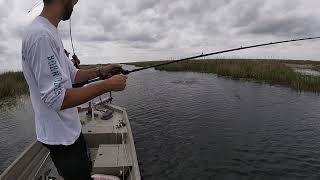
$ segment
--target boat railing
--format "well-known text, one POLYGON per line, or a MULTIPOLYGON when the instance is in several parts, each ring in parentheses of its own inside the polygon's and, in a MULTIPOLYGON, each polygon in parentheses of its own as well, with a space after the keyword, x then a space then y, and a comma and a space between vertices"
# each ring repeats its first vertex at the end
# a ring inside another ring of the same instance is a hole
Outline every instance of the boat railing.
POLYGON ((36 141, 29 146, 0 176, 0 180, 19 180, 38 179, 35 177, 39 175, 39 170, 44 163, 48 158, 49 156, 49 152, 40 142, 36 141))

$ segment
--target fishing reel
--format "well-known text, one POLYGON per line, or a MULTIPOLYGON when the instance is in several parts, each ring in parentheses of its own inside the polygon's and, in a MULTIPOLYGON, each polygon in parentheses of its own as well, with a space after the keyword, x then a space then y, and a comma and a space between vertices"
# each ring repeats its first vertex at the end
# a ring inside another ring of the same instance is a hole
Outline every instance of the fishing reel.
POLYGON ((122 69, 124 68, 119 67, 117 68, 113 68, 111 71, 111 77, 117 75, 121 74, 126 75, 130 74, 129 73, 129 71, 127 70, 122 69))
POLYGON ((127 70, 125 70, 120 67, 115 67, 117 68, 113 68, 110 73, 106 76, 102 76, 98 77, 102 80, 105 80, 110 78, 116 75, 121 75, 119 74, 128 75, 130 72, 127 70))

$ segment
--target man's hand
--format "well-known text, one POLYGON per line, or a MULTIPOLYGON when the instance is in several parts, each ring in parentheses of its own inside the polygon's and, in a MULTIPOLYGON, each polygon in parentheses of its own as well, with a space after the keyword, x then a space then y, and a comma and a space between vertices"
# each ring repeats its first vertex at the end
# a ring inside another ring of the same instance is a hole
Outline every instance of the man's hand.
POLYGON ((65 95, 63 103, 61 110, 62 110, 78 106, 79 105, 83 104, 91 100, 96 97, 108 92, 113 91, 120 91, 124 90, 126 86, 127 76, 123 75, 115 75, 109 79, 105 80, 95 83, 90 84, 84 87, 78 88, 67 89, 65 95))
POLYGON ((126 86, 127 76, 123 75, 116 75, 107 80, 106 81, 109 87, 113 91, 122 91, 124 90, 126 86))
POLYGON ((98 68, 98 76, 101 77, 109 77, 107 78, 111 77, 111 72, 113 68, 122 68, 122 65, 118 64, 111 64, 109 65, 103 66, 98 68))

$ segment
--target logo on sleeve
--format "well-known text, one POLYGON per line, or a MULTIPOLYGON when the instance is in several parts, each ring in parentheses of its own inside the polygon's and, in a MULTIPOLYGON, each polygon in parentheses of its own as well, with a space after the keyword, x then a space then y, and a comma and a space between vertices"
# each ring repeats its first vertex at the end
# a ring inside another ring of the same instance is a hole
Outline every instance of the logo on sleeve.
POLYGON ((62 90, 61 81, 62 83, 62 75, 60 71, 54 56, 50 56, 48 57, 47 58, 48 62, 50 71, 51 71, 51 73, 54 78, 53 85, 54 83, 54 91, 56 96, 59 96, 61 94, 62 90))

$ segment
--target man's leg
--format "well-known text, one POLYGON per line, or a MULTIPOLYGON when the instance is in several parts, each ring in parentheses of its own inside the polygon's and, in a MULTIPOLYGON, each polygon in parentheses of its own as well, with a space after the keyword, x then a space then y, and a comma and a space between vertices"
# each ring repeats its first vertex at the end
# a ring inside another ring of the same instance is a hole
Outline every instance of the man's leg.
POLYGON ((50 156, 52 159, 60 175, 66 180, 91 180, 91 174, 92 166, 87 154, 87 150, 84 138, 82 134, 81 134, 77 140, 76 139, 75 143, 69 146, 55 145, 44 145, 49 148, 50 152, 50 156))

